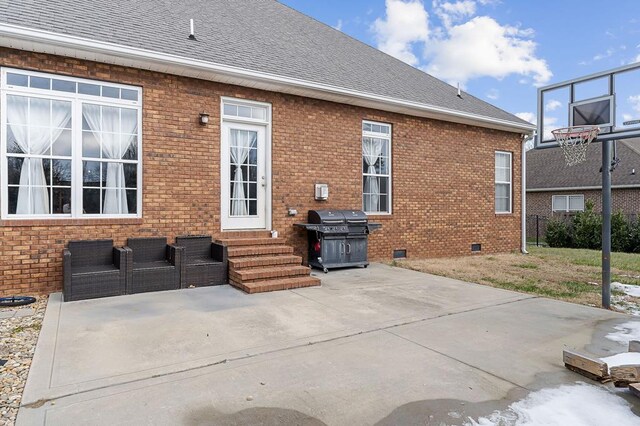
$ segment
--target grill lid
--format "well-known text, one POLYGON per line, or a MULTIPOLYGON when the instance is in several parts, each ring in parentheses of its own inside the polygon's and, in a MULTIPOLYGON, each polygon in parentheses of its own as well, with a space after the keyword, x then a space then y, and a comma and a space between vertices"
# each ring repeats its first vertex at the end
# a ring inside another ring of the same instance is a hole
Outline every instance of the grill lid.
POLYGON ((353 225, 358 224, 365 225, 368 223, 368 219, 365 213, 360 210, 309 210, 309 223, 334 224, 348 224, 353 225))
POLYGON ((309 223, 316 224, 344 224, 346 223, 344 214, 339 210, 310 210, 308 214, 309 223))
POLYGON ((367 215, 363 211, 359 210, 345 210, 341 212, 344 214, 344 215, 348 224, 367 224, 368 220, 367 215))

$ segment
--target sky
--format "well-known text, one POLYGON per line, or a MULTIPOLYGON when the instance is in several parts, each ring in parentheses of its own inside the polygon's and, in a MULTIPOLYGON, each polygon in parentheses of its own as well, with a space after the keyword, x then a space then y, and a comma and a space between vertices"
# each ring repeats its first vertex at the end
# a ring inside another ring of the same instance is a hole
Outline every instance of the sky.
MULTIPOLYGON (((640 0, 339 0, 279 0, 291 7, 439 78, 453 85, 460 84, 463 89, 475 96, 531 122, 535 122, 538 87, 618 67, 640 61, 640 0)), ((625 94, 624 118, 640 118, 640 73, 628 85, 638 92, 625 94)), ((567 110, 562 100, 546 98, 545 116, 557 127, 562 124, 567 110)))

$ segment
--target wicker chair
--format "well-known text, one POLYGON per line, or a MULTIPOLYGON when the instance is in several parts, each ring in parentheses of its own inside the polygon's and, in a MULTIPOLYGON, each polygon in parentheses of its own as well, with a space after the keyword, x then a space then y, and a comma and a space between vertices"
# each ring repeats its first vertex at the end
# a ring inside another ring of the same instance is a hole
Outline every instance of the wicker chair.
POLYGON ((175 245, 185 249, 185 256, 183 260, 182 281, 182 287, 196 286, 194 287, 220 285, 228 283, 228 270, 227 247, 216 243, 212 243, 212 237, 206 236, 183 236, 177 237, 175 245))
POLYGON ((163 237, 156 237, 152 238, 128 238, 126 249, 131 251, 132 269, 131 279, 127 283, 127 294, 177 289, 181 288, 181 275, 183 248, 167 244, 167 239, 163 237))
POLYGON ((121 295, 126 293, 126 286, 128 270, 127 265, 127 251, 122 248, 113 248, 113 240, 96 240, 94 241, 70 241, 63 253, 63 275, 64 279, 63 288, 64 301, 70 301, 121 295))

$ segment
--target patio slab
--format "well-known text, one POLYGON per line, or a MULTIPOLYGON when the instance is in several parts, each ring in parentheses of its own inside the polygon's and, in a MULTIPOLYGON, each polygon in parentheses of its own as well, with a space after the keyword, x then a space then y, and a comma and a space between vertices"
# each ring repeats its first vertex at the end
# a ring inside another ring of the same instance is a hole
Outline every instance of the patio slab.
POLYGON ((145 294, 63 304, 59 294, 51 297, 19 414, 18 424, 262 424, 279 418, 281 424, 372 424, 415 415, 413 402, 429 409, 433 419, 452 420, 450 410, 483 416, 534 389, 577 381, 580 377, 563 369, 560 352, 566 347, 589 350, 602 355, 621 350, 616 343, 602 339, 602 332, 632 317, 602 310, 550 300, 376 264, 366 269, 353 269, 321 274, 323 287, 253 295, 246 295, 227 286, 145 294))

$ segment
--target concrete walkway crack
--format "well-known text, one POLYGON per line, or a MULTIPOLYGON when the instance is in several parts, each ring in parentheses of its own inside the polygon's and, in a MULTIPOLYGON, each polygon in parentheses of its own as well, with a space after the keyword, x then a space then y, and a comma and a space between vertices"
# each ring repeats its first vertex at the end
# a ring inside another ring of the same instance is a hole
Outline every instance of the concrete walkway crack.
POLYGON ((394 336, 411 343, 442 356, 467 366, 475 370, 481 371, 486 374, 524 390, 530 391, 530 389, 516 383, 507 379, 496 374, 466 362, 447 354, 432 348, 408 338, 400 335, 389 330, 383 330, 386 332, 394 336))

